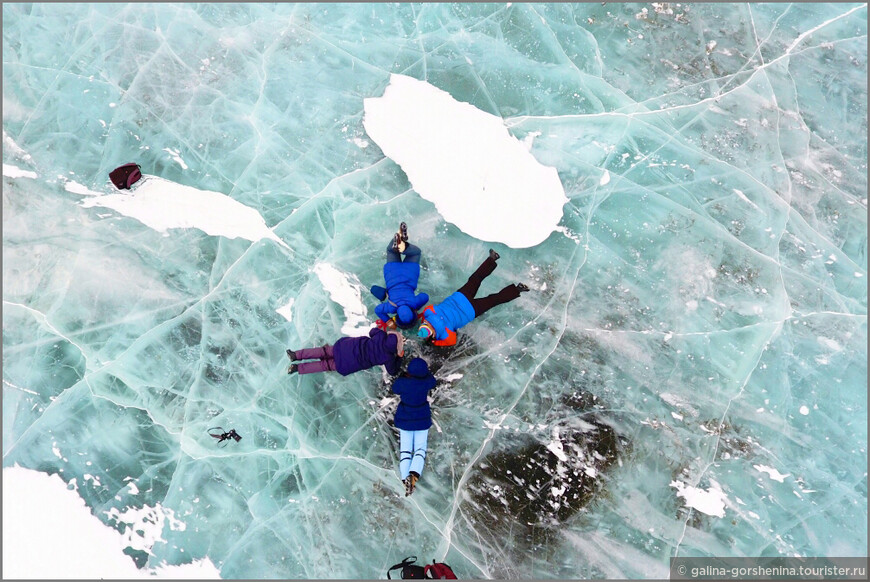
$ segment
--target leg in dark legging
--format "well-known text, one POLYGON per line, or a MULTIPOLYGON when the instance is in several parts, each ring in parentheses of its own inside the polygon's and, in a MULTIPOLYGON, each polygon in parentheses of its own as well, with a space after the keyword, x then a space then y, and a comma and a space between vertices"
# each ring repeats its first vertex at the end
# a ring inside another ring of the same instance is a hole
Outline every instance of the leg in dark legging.
POLYGON ((406 247, 404 253, 405 257, 403 262, 410 263, 419 263, 421 255, 421 251, 419 247, 411 243, 405 243, 406 247))
POLYGON ((488 257, 469 278, 467 282, 458 290, 461 293, 473 303, 473 299, 477 292, 483 280, 491 274, 495 270, 497 263, 492 257, 488 257))
POLYGON ((386 249, 386 263, 397 262, 401 262, 401 256, 398 251, 393 249, 394 239, 391 239, 386 249))
POLYGON ((307 374, 324 372, 329 371, 335 371, 335 360, 330 357, 319 360, 309 362, 305 362, 297 364, 297 372, 300 374, 307 374))
POLYGON ((505 287, 500 291, 483 298, 471 299, 470 301, 475 313, 475 317, 478 317, 493 307, 512 301, 520 296, 520 291, 516 284, 512 284, 505 287))
POLYGON ((314 348, 306 348, 296 351, 296 360, 315 359, 333 359, 333 346, 328 344, 323 346, 314 348))

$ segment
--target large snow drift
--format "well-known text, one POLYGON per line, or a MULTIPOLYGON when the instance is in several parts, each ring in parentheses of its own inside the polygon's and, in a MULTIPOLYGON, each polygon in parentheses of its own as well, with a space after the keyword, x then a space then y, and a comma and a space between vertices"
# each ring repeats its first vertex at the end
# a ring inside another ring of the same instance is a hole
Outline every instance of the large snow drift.
POLYGON ((519 140, 510 135, 500 118, 482 111, 467 103, 457 101, 447 93, 425 82, 394 73, 383 97, 364 100, 364 128, 385 154, 401 166, 416 191, 434 204, 441 215, 469 235, 482 240, 502 243, 515 248, 531 247, 543 242, 558 226, 566 198, 562 184, 555 169, 539 163, 519 140))

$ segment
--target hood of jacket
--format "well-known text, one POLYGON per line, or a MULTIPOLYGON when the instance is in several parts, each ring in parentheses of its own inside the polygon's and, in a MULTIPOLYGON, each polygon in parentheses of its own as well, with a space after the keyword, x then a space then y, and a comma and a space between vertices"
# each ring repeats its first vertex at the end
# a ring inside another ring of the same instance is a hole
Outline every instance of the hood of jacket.
POLYGON ((429 370, 427 362, 421 358, 417 357, 409 362, 407 369, 408 374, 415 377, 423 378, 429 375, 429 370))

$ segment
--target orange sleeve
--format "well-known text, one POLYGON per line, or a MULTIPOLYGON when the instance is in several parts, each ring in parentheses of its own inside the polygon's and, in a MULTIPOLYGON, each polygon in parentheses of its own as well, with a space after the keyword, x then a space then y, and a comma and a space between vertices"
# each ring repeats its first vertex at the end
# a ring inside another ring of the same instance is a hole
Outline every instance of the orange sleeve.
POLYGON ((447 329, 448 337, 442 340, 433 340, 432 344, 439 347, 452 346, 457 343, 457 335, 455 331, 447 329))

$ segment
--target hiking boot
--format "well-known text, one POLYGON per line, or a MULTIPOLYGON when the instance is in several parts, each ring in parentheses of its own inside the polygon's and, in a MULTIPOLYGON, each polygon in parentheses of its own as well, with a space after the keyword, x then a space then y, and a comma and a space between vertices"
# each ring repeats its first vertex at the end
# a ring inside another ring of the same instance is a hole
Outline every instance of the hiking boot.
POLYGON ((400 237, 403 242, 407 242, 408 241, 408 237, 407 226, 405 222, 401 222, 399 229, 399 233, 400 237))
POLYGON ((522 283, 517 283, 516 286, 519 292, 521 293, 529 291, 529 287, 526 284, 522 283))
POLYGON ((497 261, 500 257, 499 253, 492 249, 489 249, 489 256, 492 260, 497 261))
POLYGON ((409 496, 414 492, 416 484, 419 478, 419 474, 412 471, 409 475, 404 481, 406 490, 405 496, 409 496))
POLYGON ((288 372, 286 373, 290 374, 297 373, 298 371, 298 365, 296 364, 291 364, 288 369, 288 372))
POLYGON ((286 353, 288 357, 291 361, 295 361, 297 360, 296 353, 292 350, 287 348, 286 353))
POLYGON ((402 239, 400 234, 396 232, 392 246, 392 250, 395 252, 400 253, 404 252, 406 246, 402 239))

